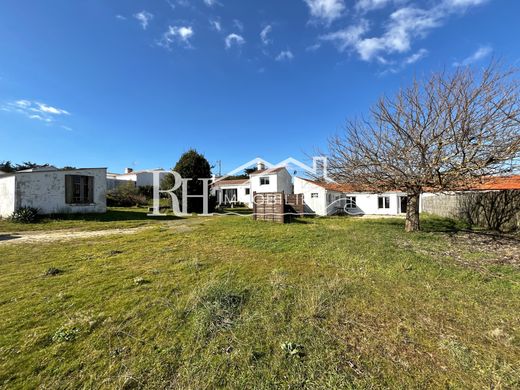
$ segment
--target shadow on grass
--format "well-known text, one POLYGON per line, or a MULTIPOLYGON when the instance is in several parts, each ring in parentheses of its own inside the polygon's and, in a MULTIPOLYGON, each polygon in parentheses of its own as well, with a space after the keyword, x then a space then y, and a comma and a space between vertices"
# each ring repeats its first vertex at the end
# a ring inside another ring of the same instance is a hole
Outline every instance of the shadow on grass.
POLYGON ((107 210, 107 212, 103 214, 58 214, 46 216, 43 218, 43 222, 56 220, 75 221, 111 222, 157 220, 177 220, 183 218, 172 215, 154 217, 152 216, 148 216, 148 209, 134 209, 128 208, 122 209, 112 208, 107 210))
POLYGON ((311 223, 311 220, 308 219, 313 217, 295 217, 290 220, 290 223, 297 224, 307 224, 311 223))
POLYGON ((20 236, 9 234, 0 234, 0 243, 1 241, 5 241, 14 240, 20 238, 20 236))
POLYGON ((429 216, 427 217, 421 217, 421 230, 425 232, 435 232, 452 233, 456 233, 462 230, 468 230, 468 225, 463 222, 448 218, 444 218, 434 217, 429 216))
POLYGON ((215 214, 219 214, 226 215, 227 213, 243 215, 251 215, 253 214, 253 210, 248 208, 224 208, 219 211, 215 211, 215 214))
MULTIPOLYGON (((453 234, 463 230, 467 231, 470 227, 462 221, 429 215, 421 215, 420 218, 421 231, 429 233, 451 233, 453 234)), ((405 230, 405 219, 401 218, 362 219, 361 217, 360 221, 364 221, 371 224, 390 227, 405 230)))

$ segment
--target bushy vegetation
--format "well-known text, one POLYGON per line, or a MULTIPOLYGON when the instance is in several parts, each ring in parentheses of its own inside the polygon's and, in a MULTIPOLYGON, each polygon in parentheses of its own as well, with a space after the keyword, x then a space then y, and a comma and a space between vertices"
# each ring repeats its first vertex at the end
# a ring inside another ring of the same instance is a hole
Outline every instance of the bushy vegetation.
POLYGON ((19 208, 13 212, 9 218, 11 222, 28 224, 37 222, 39 218, 39 211, 37 208, 29 207, 24 206, 19 208))
POLYGON ((143 206, 148 203, 146 196, 141 192, 139 188, 136 188, 132 183, 121 185, 107 192, 107 206, 112 207, 124 207, 143 206))
POLYGON ((254 222, 248 217, 222 217, 161 221, 136 234, 44 244, 0 244, 0 383, 6 388, 83 388, 87 387, 171 389, 253 388, 257 389, 454 388, 519 388, 520 332, 518 327, 520 272, 518 266, 518 241, 510 239, 510 247, 497 245, 497 239, 459 231, 455 221, 424 216, 422 233, 403 235, 403 219, 314 218, 287 225, 254 222), (63 271, 53 276, 45 275, 50 266, 63 271))

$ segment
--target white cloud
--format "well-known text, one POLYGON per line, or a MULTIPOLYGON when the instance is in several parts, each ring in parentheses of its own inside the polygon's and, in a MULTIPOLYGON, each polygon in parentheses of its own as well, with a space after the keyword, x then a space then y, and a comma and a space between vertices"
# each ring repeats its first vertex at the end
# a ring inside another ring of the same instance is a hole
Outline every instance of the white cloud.
POLYGON ((142 27, 142 28, 146 30, 147 26, 148 28, 149 23, 153 18, 153 14, 152 14, 144 10, 134 15, 134 18, 138 20, 142 27))
POLYGON ((216 0, 203 0, 206 5, 210 7, 212 7, 216 5, 222 5, 216 0))
POLYGON ((36 102, 37 109, 32 109, 38 112, 40 112, 55 115, 70 115, 70 113, 65 110, 46 105, 47 104, 36 102))
POLYGON ((240 20, 236 19, 233 20, 233 24, 238 30, 242 31, 244 30, 244 26, 242 22, 240 20))
POLYGON ((362 12, 367 12, 386 7, 388 5, 394 1, 395 0, 358 0, 356 4, 355 5, 355 9, 362 12))
POLYGON ((444 0, 445 7, 460 8, 475 6, 481 5, 487 2, 489 0, 444 0))
MULTIPOLYGON (((411 6, 402 7, 392 12, 383 27, 383 31, 380 35, 368 36, 369 28, 368 22, 362 19, 357 25, 348 27, 342 30, 324 35, 320 39, 334 42, 340 51, 353 50, 365 61, 371 61, 376 60, 383 63, 387 60, 383 56, 394 54, 403 54, 409 52, 412 48, 412 43, 417 39, 423 38, 432 30, 439 27, 451 14, 464 12, 468 7, 483 4, 488 0, 444 0, 433 7, 424 9, 411 6)), ((372 1, 365 4, 375 3, 372 1)), ((378 4, 382 4, 382 0, 378 4)))
POLYGON ((267 36, 271 33, 272 29, 272 25, 268 25, 261 31, 260 36, 261 40, 264 45, 268 45, 273 41, 267 36))
POLYGON ((244 44, 245 43, 245 39, 242 36, 235 33, 231 33, 233 34, 229 34, 225 39, 225 44, 227 49, 231 48, 234 45, 240 46, 244 44))
POLYGON ((210 24, 213 29, 219 32, 222 31, 222 26, 220 21, 215 19, 213 19, 209 21, 210 24))
POLYGON ((182 44, 185 46, 190 47, 190 40, 194 34, 194 29, 190 26, 169 26, 167 31, 163 35, 162 39, 160 40, 158 44, 166 48, 170 49, 173 43, 177 42, 182 44))
POLYGON ((429 53, 428 50, 424 49, 421 49, 417 52, 405 58, 403 62, 404 65, 410 65, 415 63, 421 60, 426 57, 429 53))
POLYGON ((24 115, 30 119, 51 123, 57 120, 58 117, 72 115, 66 110, 49 105, 40 102, 23 99, 12 102, 9 102, 1 107, 2 110, 8 112, 16 112, 24 115))
POLYGON ((276 61, 281 61, 292 60, 294 57, 293 53, 289 50, 286 50, 286 51, 279 52, 281 53, 276 57, 276 61))
POLYGON ((492 47, 488 46, 483 46, 479 48, 474 52, 474 53, 460 62, 455 62, 454 61, 453 66, 467 66, 479 61, 489 56, 493 51, 492 47))
POLYGON ((344 51, 347 49, 357 45, 361 41, 361 37, 369 30, 369 24, 367 20, 362 19, 357 25, 353 25, 341 30, 321 36, 320 39, 322 40, 335 42, 337 44, 340 51, 344 51))
POLYGON ((326 23, 330 23, 335 20, 342 16, 345 9, 345 6, 343 0, 304 0, 309 7, 310 13, 313 18, 320 19, 326 22, 326 23))
POLYGON ((115 18, 121 20, 125 20, 128 19, 124 16, 120 14, 118 14, 114 17, 117 17, 115 18))

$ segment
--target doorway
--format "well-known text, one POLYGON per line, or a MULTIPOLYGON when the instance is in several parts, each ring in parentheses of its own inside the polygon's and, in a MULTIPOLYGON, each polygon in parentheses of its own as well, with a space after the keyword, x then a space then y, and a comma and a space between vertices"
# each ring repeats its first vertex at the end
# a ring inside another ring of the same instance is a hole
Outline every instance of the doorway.
POLYGON ((399 207, 400 208, 399 212, 403 214, 407 212, 407 207, 408 197, 406 196, 400 196, 399 207))

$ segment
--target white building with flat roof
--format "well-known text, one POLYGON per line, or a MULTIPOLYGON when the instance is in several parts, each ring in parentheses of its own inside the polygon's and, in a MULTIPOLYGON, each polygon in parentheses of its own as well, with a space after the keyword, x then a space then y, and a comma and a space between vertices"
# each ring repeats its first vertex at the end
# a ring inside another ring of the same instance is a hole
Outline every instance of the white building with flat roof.
POLYGON ((106 193, 107 189, 106 168, 59 169, 51 166, 47 166, 10 173, 3 173, 0 177, 0 217, 7 218, 16 210, 22 207, 30 207, 37 208, 40 214, 79 213, 106 213, 106 193))

